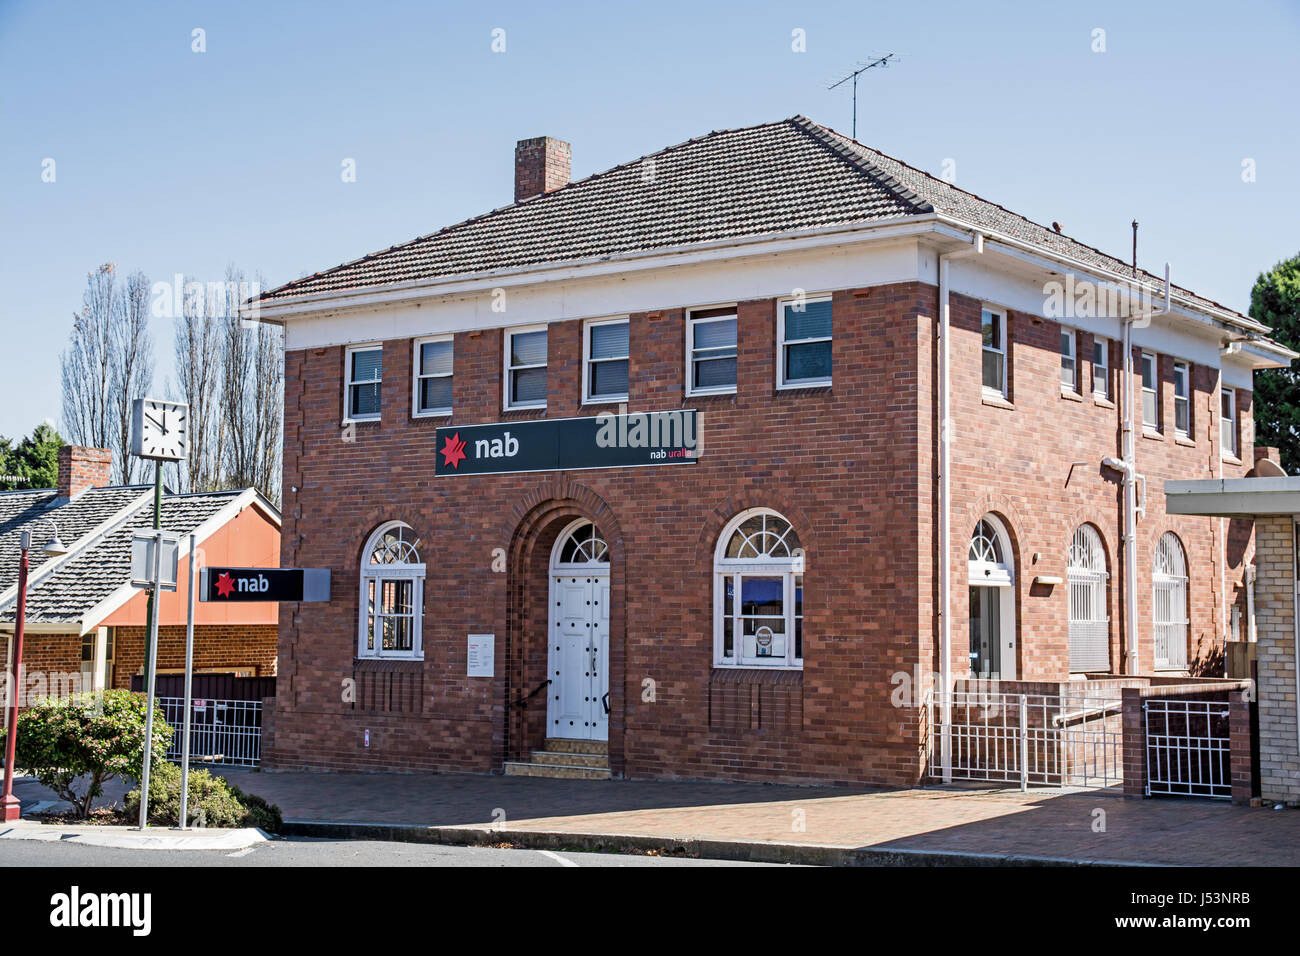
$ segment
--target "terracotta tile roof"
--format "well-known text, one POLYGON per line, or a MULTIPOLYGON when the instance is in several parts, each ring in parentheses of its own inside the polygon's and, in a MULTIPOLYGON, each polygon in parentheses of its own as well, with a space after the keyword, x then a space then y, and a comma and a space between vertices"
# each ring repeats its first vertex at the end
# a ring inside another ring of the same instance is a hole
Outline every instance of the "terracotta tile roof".
MULTIPOLYGON (((758 237, 828 226, 870 222, 936 213, 1125 275, 1132 271, 1126 263, 870 148, 800 115, 782 121, 710 133, 567 185, 265 292, 260 298, 267 301, 543 264, 595 259, 718 240, 758 237)), ((1232 312, 1223 306, 1181 289, 1201 306, 1232 312)), ((1142 272, 1143 279, 1163 286, 1163 278, 1142 272)))

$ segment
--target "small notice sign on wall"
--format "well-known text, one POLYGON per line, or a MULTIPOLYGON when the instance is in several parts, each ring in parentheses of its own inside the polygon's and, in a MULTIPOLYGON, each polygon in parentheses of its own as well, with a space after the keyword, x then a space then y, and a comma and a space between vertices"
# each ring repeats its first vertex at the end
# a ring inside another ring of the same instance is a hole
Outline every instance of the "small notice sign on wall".
POLYGON ((494 677, 494 656, 495 634, 468 634, 467 677, 494 677))

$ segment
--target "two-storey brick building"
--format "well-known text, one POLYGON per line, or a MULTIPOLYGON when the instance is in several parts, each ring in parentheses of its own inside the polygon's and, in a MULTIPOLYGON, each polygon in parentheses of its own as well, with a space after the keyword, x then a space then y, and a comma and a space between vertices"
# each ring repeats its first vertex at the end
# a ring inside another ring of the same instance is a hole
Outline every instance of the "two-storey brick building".
POLYGON ((1170 515, 1145 487, 1165 477, 1239 477, 1253 470, 1251 371, 1292 360, 1256 321, 1186 291, 1148 274, 801 118, 704 136, 571 184, 568 145, 548 138, 520 142, 513 205, 265 293, 259 315, 286 327, 283 565, 332 568, 334 601, 285 609, 272 765, 329 768, 521 771, 606 774, 648 777, 911 783, 925 760, 920 702, 933 676, 947 686, 966 677, 1061 681, 1083 676, 1213 672, 1244 606, 1250 525, 1170 515))

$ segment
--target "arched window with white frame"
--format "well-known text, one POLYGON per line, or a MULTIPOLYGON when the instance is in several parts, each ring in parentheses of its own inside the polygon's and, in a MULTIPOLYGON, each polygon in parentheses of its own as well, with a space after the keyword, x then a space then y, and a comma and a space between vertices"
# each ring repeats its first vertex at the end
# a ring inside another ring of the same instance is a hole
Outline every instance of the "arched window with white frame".
POLYGON ((797 533, 789 521, 771 509, 755 508, 738 514, 721 532, 715 554, 715 613, 714 664, 718 667, 770 667, 803 668, 803 592, 804 556, 797 533))
POLYGON ((1108 575, 1106 556, 1098 530, 1090 524, 1082 524, 1076 529, 1069 548, 1067 574, 1070 671, 1074 673, 1103 672, 1110 670, 1110 645, 1109 622, 1106 598, 1108 575))
POLYGON ((1157 670, 1184 670, 1187 666, 1188 628, 1187 603, 1188 580, 1185 553, 1179 540, 1173 532, 1165 532, 1158 541, 1154 557, 1153 576, 1153 627, 1154 665, 1157 670))
POLYGON ((364 658, 422 659, 422 601, 426 571, 420 552, 420 541, 408 524, 398 521, 391 521, 379 527, 368 539, 361 559, 360 610, 358 656, 364 658))
POLYGON ((1017 671, 1017 660, 1014 585, 1015 581, 1014 554, 1009 534, 1001 519, 989 512, 977 522, 972 532, 968 552, 969 615, 968 626, 970 676, 980 679, 1015 679, 1017 671))

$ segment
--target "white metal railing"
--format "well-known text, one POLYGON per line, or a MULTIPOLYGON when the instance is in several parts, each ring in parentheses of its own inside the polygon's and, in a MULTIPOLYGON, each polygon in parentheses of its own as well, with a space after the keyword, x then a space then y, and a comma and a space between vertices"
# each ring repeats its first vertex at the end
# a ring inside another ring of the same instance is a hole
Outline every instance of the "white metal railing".
MULTIPOLYGON (((260 700, 231 700, 193 699, 191 716, 191 760, 198 763, 244 766, 256 766, 260 760, 262 705, 260 700)), ((167 721, 176 730, 166 756, 168 760, 179 761, 182 755, 184 698, 158 697, 156 701, 167 721)))
POLYGON ((1123 781, 1121 701, 1119 697, 1020 694, 981 690, 931 694, 928 702, 929 734, 928 774, 933 778, 1012 783, 1026 789, 1029 785, 1101 788, 1119 786, 1123 781), (944 767, 944 711, 950 714, 948 766, 944 767))
POLYGON ((1147 754, 1147 795, 1173 795, 1230 798, 1232 794, 1228 703, 1220 701, 1194 701, 1152 698, 1143 703, 1147 754))

